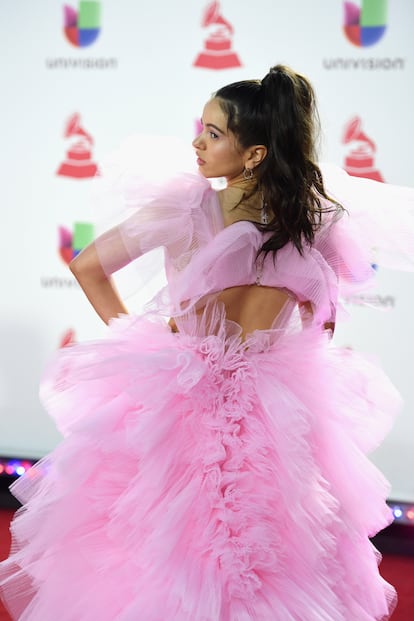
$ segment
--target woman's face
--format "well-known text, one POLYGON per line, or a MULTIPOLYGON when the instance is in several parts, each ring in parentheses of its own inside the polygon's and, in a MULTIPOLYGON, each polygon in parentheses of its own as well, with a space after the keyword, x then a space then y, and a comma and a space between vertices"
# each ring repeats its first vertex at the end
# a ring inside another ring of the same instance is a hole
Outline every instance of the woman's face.
POLYGON ((198 165, 200 173, 207 178, 220 177, 225 177, 229 183, 242 178, 242 173, 244 169, 244 152, 238 145, 235 135, 227 129, 227 116, 223 111, 218 100, 219 99, 213 98, 205 105, 201 121, 203 128, 202 132, 192 143, 196 151, 198 165))

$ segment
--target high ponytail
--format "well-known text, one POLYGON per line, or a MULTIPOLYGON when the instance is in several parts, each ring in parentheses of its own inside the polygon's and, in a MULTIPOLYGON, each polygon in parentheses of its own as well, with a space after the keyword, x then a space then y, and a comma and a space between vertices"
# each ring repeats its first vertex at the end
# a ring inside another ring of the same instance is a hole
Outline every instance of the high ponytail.
POLYGON ((316 230, 321 223, 323 211, 337 211, 341 208, 332 201, 332 206, 323 208, 321 197, 331 200, 325 191, 321 172, 316 163, 316 145, 319 123, 313 89, 309 81, 303 76, 282 65, 277 65, 261 80, 239 82, 220 89, 216 94, 228 119, 228 127, 236 136, 241 147, 247 148, 255 144, 264 144, 269 152, 255 171, 269 216, 269 224, 260 226, 262 230, 272 233, 261 249, 264 253, 275 252, 291 241, 301 253, 304 243, 312 244, 316 230))

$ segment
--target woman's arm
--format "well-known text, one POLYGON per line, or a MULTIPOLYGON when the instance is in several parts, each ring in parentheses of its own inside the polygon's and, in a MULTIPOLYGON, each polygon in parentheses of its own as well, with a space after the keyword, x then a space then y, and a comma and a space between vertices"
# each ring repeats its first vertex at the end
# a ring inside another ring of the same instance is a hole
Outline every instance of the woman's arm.
POLYGON ((125 314, 128 312, 118 294, 112 281, 105 273, 102 267, 95 244, 93 243, 87 247, 71 262, 69 267, 95 310, 101 319, 107 324, 109 320, 116 317, 120 314, 125 314))
POLYGON ((111 275, 141 256, 155 248, 173 246, 175 252, 185 253, 189 250, 193 236, 193 226, 191 216, 192 208, 200 206, 203 200, 208 201, 210 194, 206 196, 206 189, 212 192, 210 184, 194 174, 182 175, 175 180, 147 192, 148 200, 139 195, 139 189, 129 191, 127 208, 134 209, 133 214, 116 226, 103 233, 71 262, 70 268, 96 312, 105 323, 121 314, 128 313, 111 279, 111 275), (135 197, 137 205, 133 207, 135 197))

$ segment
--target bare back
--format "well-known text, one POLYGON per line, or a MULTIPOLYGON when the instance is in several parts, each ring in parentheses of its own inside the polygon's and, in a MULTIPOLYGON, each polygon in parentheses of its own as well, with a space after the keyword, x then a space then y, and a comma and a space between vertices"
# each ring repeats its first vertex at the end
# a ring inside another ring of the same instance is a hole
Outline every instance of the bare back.
POLYGON ((242 335, 244 336, 256 330, 267 330, 271 328, 275 320, 282 310, 290 297, 286 292, 275 288, 265 287, 258 285, 247 285, 233 287, 225 290, 219 294, 218 298, 225 306, 227 319, 237 322, 242 327, 242 335))
MULTIPOLYGON (((268 330, 275 326, 275 321, 287 306, 289 301, 295 303, 291 295, 280 289, 256 285, 245 285, 227 288, 220 293, 214 299, 224 305, 226 319, 235 322, 240 326, 242 339, 256 330, 268 330)), ((178 331, 177 325, 173 317, 169 321, 170 328, 174 332, 178 331)), ((204 305, 196 310, 198 316, 204 315, 208 307, 204 305)))

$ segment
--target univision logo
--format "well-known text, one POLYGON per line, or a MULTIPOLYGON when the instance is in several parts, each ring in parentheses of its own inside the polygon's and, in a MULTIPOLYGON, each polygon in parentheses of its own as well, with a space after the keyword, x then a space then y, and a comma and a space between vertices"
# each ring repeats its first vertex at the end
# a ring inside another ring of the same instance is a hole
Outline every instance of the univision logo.
POLYGON ((344 2, 344 22, 343 29, 348 40, 353 44, 359 47, 368 47, 377 43, 383 36, 386 30, 387 14, 387 0, 360 0, 359 4, 347 1, 344 2))
POLYGON ((59 228, 59 252, 60 256, 66 264, 69 264, 76 255, 94 240, 94 228, 92 224, 88 222, 75 222, 73 226, 73 231, 65 227, 61 226, 59 228))
POLYGON ((78 11, 68 5, 64 5, 64 32, 67 39, 71 44, 77 47, 87 47, 94 43, 98 37, 101 29, 101 7, 99 1, 91 0, 80 0, 78 11))

